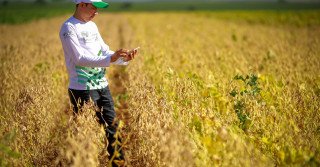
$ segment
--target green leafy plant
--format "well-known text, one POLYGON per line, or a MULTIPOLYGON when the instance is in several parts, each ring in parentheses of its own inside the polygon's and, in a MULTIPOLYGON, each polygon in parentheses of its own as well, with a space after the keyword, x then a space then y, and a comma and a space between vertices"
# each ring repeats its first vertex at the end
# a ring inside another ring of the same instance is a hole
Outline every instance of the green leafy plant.
POLYGON ((257 87, 259 86, 258 77, 254 74, 249 75, 251 76, 247 75, 245 77, 237 75, 232 79, 242 81, 240 90, 235 88, 231 91, 229 93, 232 97, 234 100, 234 109, 239 119, 239 127, 244 131, 245 131, 249 128, 251 121, 249 108, 250 102, 256 101, 259 102, 260 100, 260 96, 261 88, 257 87))
POLYGON ((0 166, 8 166, 7 162, 5 160, 6 157, 15 158, 20 158, 21 156, 20 154, 12 150, 9 145, 11 143, 15 140, 16 136, 16 132, 14 131, 12 131, 12 132, 5 135, 0 141, 0 166))

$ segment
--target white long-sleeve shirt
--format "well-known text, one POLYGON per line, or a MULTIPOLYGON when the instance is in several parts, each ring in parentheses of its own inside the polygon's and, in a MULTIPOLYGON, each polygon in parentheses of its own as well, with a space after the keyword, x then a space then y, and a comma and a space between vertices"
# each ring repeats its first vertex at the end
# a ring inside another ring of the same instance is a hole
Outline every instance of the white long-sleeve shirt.
MULTIPOLYGON (((79 90, 89 90, 105 88, 108 84, 108 83, 105 77, 106 67, 110 66, 111 57, 115 52, 110 50, 108 45, 105 44, 101 36, 95 23, 91 21, 85 23, 77 19, 72 16, 63 24, 60 30, 59 36, 62 43, 67 69, 69 76, 69 88, 79 90)), ((119 59, 112 64, 123 65, 127 65, 128 62, 121 61, 124 59, 119 59)))

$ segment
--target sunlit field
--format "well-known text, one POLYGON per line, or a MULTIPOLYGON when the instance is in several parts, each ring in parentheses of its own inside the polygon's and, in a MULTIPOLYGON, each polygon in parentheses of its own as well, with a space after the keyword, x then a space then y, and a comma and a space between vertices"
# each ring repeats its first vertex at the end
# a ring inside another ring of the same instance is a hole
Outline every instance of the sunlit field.
MULTIPOLYGON (((238 11, 210 12, 147 12, 125 13, 103 13, 94 19, 104 40, 112 49, 140 47, 138 55, 127 67, 110 66, 107 70, 107 76, 120 121, 119 134, 122 138, 126 160, 126 166, 252 166, 320 166, 320 32, 320 11, 272 11, 238 11)), ((18 25, 0 25, 1 38, 0 63, 1 86, 0 93, 0 166, 108 166, 105 134, 95 119, 94 108, 89 103, 81 114, 73 116, 67 93, 68 79, 62 48, 58 35, 61 24, 70 16, 66 15, 55 18, 49 18, 18 25)))

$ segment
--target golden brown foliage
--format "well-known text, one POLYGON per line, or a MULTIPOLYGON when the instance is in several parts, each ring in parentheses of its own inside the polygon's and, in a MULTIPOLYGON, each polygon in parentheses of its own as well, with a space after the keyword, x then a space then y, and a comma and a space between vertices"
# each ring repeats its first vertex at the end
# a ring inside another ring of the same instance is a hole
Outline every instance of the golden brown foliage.
MULTIPOLYGON (((120 136, 123 140, 127 166, 298 166, 316 166, 320 164, 320 115, 319 111, 320 75, 319 71, 320 63, 320 35, 318 24, 297 26, 284 24, 269 25, 256 22, 234 21, 237 19, 224 19, 209 13, 130 13, 104 14, 97 17, 95 21, 104 40, 112 49, 141 47, 138 54, 128 67, 115 67, 107 68, 107 76, 121 122, 120 136), (233 107, 234 101, 229 92, 235 88, 244 89, 240 82, 232 80, 235 75, 248 75, 252 73, 257 74, 261 89, 261 100, 257 102, 248 97, 246 98, 247 110, 250 114, 249 128, 244 131, 239 127, 239 120, 233 107)), ((12 26, 4 25, 0 26, 1 37, 0 66, 1 84, 0 95, 0 141, 1 146, 0 155, 1 165, 21 166, 108 166, 105 135, 95 120, 93 106, 87 106, 81 114, 74 118, 70 108, 67 92, 68 81, 61 44, 58 35, 60 26, 68 17, 62 17, 34 22, 28 24, 12 26)))
MULTIPOLYGON (((170 124, 171 120, 175 122, 174 127, 179 130, 175 135, 187 137, 187 141, 195 146, 184 145, 193 155, 192 163, 196 166, 258 166, 283 165, 300 165, 315 166, 320 164, 319 153, 319 120, 319 70, 320 65, 319 48, 320 35, 318 29, 319 25, 307 26, 296 26, 286 23, 274 25, 244 22, 217 19, 214 13, 171 13, 137 14, 128 16, 135 33, 137 42, 142 49, 138 60, 128 68, 132 75, 128 81, 133 84, 129 90, 130 100, 137 110, 131 112, 137 119, 137 130, 141 131, 146 130, 148 134, 157 134, 158 128, 150 133, 150 127, 157 125, 157 121, 169 121, 165 125, 170 124), (241 84, 231 80, 237 75, 248 75, 252 73, 257 74, 260 82, 262 101, 257 103, 247 98, 247 107, 251 120, 249 129, 245 132, 238 127, 239 121, 233 107, 234 102, 229 93, 232 89, 241 84), (141 115, 150 115, 154 109, 160 113, 170 113, 163 119, 156 118, 152 125, 147 125, 151 121, 146 118, 140 119, 141 115), (137 83, 133 83, 135 79, 142 75, 147 75, 137 83), (146 119, 146 124, 138 125, 146 119), (142 91, 140 97, 135 95, 142 91)), ((154 146, 152 139, 157 143, 160 139, 149 136, 149 144, 135 146, 145 154, 154 146)), ((184 163, 175 157, 183 157, 176 148, 169 151, 174 154, 168 162, 177 161, 184 163)), ((174 143, 175 137, 171 138, 171 133, 166 130, 166 135, 161 137, 174 143)), ((157 164, 157 160, 151 160, 147 164, 157 164)), ((161 163, 167 163, 167 161, 158 156, 161 163)), ((143 141, 143 136, 138 136, 143 141)))

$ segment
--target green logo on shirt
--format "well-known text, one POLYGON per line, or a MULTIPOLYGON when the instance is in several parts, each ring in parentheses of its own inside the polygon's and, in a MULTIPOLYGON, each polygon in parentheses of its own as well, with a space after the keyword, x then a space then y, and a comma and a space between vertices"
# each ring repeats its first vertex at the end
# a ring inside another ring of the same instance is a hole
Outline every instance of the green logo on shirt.
POLYGON ((104 76, 105 76, 106 69, 101 67, 97 68, 98 67, 87 67, 75 66, 78 78, 78 82, 86 85, 87 86, 87 90, 98 89, 100 89, 106 86, 107 86, 107 82, 104 76))

